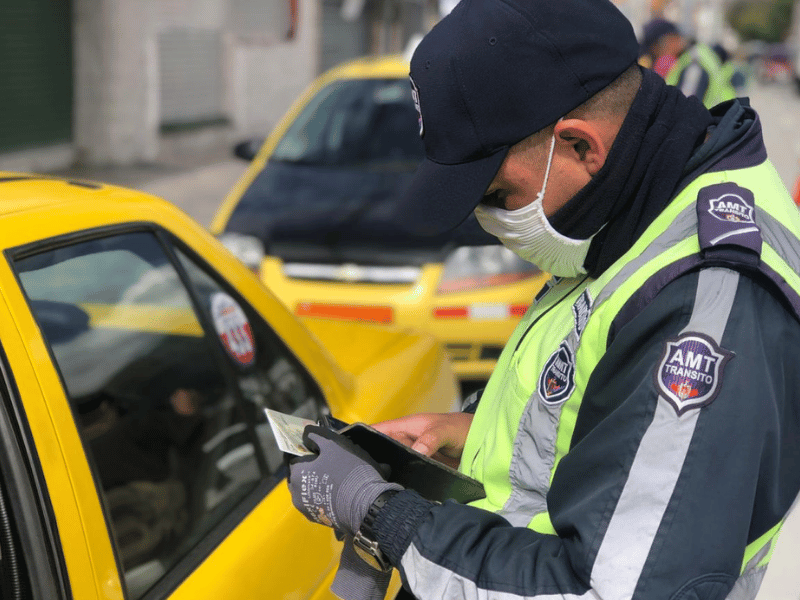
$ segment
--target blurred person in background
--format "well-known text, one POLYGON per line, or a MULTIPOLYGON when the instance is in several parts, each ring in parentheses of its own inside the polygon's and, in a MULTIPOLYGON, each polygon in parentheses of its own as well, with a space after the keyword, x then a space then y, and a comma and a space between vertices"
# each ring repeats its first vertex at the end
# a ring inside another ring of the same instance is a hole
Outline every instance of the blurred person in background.
POLYGON ((641 53, 650 57, 653 70, 664 78, 666 82, 679 88, 686 96, 696 96, 709 108, 736 97, 736 91, 731 82, 731 73, 724 69, 719 56, 714 50, 705 44, 688 39, 673 22, 657 17, 645 25, 641 42, 641 53))
POLYGON ((748 83, 748 68, 746 64, 732 56, 730 52, 721 44, 717 43, 712 46, 712 48, 720 60, 722 76, 729 81, 737 97, 743 95, 748 83))
POLYGON ((295 506, 309 519, 368 541, 381 573, 396 566, 407 590, 421 600, 478 598, 753 599, 762 581, 778 532, 800 492, 800 371, 794 367, 800 347, 800 215, 767 156, 758 115, 743 98, 710 109, 637 64, 640 49, 631 25, 608 0, 462 0, 418 45, 411 62, 411 76, 426 155, 395 218, 410 229, 431 235, 455 227, 473 212, 483 228, 524 259, 555 275, 535 300, 507 344, 484 391, 472 397, 461 412, 414 415, 374 425, 378 430, 483 482, 487 498, 467 504, 433 502, 384 478, 380 466, 342 436, 312 425, 303 437, 314 454, 291 461, 289 486, 295 506))

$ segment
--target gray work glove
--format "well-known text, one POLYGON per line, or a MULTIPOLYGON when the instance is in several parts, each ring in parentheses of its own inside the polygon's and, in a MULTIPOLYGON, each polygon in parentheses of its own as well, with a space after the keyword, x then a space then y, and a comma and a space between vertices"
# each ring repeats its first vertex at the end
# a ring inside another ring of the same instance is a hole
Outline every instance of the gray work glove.
POLYGON ((402 485, 387 482, 381 472, 389 469, 380 465, 363 450, 345 437, 322 427, 310 425, 305 428, 303 438, 305 446, 315 454, 295 458, 291 460, 288 483, 294 506, 311 521, 325 525, 352 536, 357 532, 370 506, 382 492, 393 489, 402 490, 402 485))

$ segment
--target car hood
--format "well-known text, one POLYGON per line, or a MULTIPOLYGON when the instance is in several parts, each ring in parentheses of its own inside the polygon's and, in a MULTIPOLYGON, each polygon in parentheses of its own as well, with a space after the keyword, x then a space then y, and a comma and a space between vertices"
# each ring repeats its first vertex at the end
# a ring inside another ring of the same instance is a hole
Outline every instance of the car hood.
POLYGON ((382 169, 337 168, 270 161, 243 194, 226 227, 226 231, 255 236, 264 243, 268 253, 289 260, 349 261, 386 264, 397 262, 406 264, 439 261, 455 247, 463 245, 484 245, 497 243, 497 239, 483 231, 472 216, 453 232, 437 236, 416 236, 402 230, 394 223, 394 209, 410 182, 416 165, 388 165, 382 169))
POLYGON ((441 346, 431 334, 406 328, 312 318, 302 318, 304 325, 334 359, 335 364, 352 378, 350 382, 355 396, 349 404, 330 406, 335 415, 348 421, 359 415, 370 415, 377 420, 392 418, 397 414, 397 407, 386 405, 385 398, 403 398, 404 406, 402 412, 444 412, 456 410, 458 395, 455 378, 450 363, 441 346), (439 394, 433 396, 427 391, 438 387, 439 394))

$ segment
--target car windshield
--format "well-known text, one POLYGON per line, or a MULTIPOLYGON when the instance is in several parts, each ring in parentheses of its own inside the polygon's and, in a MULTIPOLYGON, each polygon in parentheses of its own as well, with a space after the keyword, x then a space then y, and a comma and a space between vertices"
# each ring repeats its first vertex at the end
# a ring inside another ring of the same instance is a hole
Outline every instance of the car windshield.
POLYGON ((442 258, 457 244, 482 245, 495 243, 496 239, 484 233, 471 215, 459 230, 436 236, 413 236, 397 227, 394 215, 397 205, 424 156, 424 146, 418 134, 418 118, 407 79, 385 77, 337 81, 321 89, 300 112, 277 144, 268 161, 242 194, 224 230, 260 238, 269 253, 287 260, 349 261, 382 264, 420 264, 442 258))
POLYGON ((299 114, 273 152, 272 160, 308 165, 338 167, 365 167, 394 168, 413 171, 424 156, 424 147, 416 129, 417 115, 412 101, 410 87, 406 80, 390 79, 358 79, 334 82, 323 88, 299 114))

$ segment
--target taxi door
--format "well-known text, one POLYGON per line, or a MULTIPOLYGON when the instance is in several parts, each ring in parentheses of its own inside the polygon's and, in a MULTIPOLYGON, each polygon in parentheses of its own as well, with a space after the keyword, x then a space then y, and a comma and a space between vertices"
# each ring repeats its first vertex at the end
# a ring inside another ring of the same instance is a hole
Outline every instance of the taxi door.
POLYGON ((262 409, 266 407, 315 420, 326 407, 319 386, 301 362, 261 315, 215 270, 187 245, 161 228, 136 224, 76 233, 7 252, 11 264, 0 267, 0 279, 18 334, 15 341, 3 339, 19 387, 43 471, 73 597, 135 600, 174 599, 333 598, 328 589, 341 550, 331 531, 308 523, 292 506, 285 480, 287 470, 262 409))

